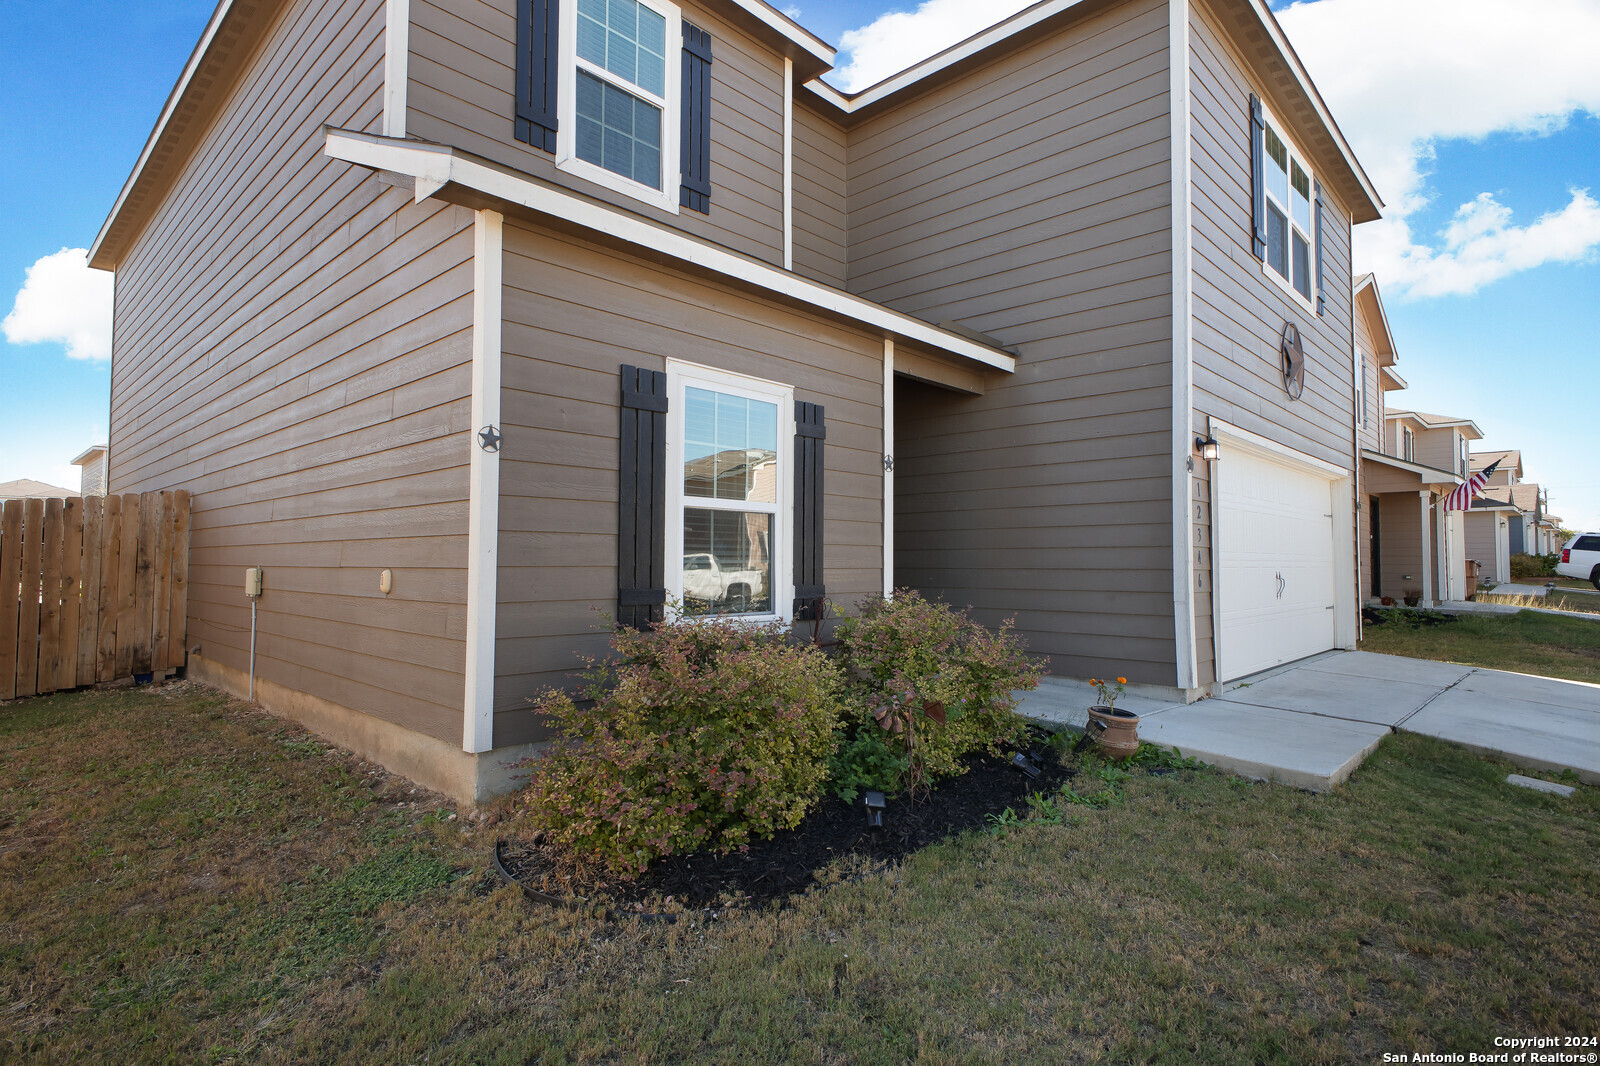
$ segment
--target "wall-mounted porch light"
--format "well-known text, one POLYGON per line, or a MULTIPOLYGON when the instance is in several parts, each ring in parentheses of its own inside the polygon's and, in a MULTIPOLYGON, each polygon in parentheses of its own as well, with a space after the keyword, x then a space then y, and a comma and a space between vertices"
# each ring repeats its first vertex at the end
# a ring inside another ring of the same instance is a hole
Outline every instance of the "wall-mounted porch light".
POLYGON ((1207 461, 1216 461, 1219 457, 1219 445, 1213 435, 1204 437, 1196 437, 1195 445, 1202 458, 1207 461))

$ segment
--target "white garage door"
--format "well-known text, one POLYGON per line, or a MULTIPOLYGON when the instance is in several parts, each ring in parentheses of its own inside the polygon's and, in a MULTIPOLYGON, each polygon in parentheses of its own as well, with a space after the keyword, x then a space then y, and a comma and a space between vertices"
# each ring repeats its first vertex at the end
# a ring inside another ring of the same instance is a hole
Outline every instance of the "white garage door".
POLYGON ((1335 647, 1335 572, 1330 486, 1327 480, 1233 447, 1219 464, 1216 502, 1219 507, 1217 592, 1220 607, 1219 666, 1226 681, 1335 647))

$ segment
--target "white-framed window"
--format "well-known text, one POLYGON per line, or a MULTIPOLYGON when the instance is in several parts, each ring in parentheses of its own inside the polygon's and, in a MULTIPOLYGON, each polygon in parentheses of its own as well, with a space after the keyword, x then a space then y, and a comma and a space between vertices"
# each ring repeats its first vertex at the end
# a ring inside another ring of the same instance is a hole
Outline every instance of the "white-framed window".
POLYGON ((1268 116, 1265 121, 1263 163, 1266 210, 1265 225, 1267 249, 1263 262, 1264 272, 1314 310, 1315 266, 1316 259, 1313 192, 1315 175, 1307 162, 1278 132, 1277 124, 1268 116))
POLYGON ((1469 476, 1470 471, 1470 462, 1469 445, 1467 440, 1464 435, 1458 435, 1459 443, 1459 454, 1460 472, 1463 477, 1469 476))
POLYGON ((671 212, 678 212, 681 18, 679 7, 661 0, 560 0, 561 60, 557 141, 557 167, 671 212))
POLYGON ((1402 452, 1401 457, 1407 461, 1415 462, 1415 434, 1409 427, 1401 426, 1401 442, 1402 452))
POLYGON ((683 617, 736 616, 764 621, 784 615, 793 600, 793 476, 794 404, 792 387, 675 360, 668 360, 667 501, 666 531, 667 589, 670 613, 683 617))

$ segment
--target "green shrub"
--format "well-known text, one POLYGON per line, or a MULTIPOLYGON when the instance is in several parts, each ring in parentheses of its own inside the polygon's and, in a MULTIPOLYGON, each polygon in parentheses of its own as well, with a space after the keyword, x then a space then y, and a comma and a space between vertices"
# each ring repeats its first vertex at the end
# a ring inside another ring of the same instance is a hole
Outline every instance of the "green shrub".
POLYGON ((848 703, 853 731, 850 744, 860 744, 863 730, 878 729, 907 762, 892 792, 962 772, 961 758, 981 748, 994 752, 1021 737, 1027 725, 1015 712, 1017 691, 1035 688, 1044 664, 1029 659, 1009 620, 995 633, 948 605, 930 602, 911 590, 898 590, 892 599, 873 598, 861 602, 859 616, 845 620, 837 632, 843 654, 853 673, 848 703))
POLYGON ((844 737, 829 762, 828 788, 849 804, 864 790, 877 790, 892 795, 897 792, 910 767, 910 760, 899 745, 891 745, 888 734, 874 722, 860 723, 844 737))
POLYGON ((578 865, 600 866, 620 877, 635 876, 660 856, 703 848, 725 851, 797 824, 821 792, 839 721, 840 668, 816 648, 791 642, 780 624, 758 627, 709 620, 669 623, 648 634, 622 629, 612 639, 617 662, 588 661, 582 703, 555 689, 535 700, 535 709, 552 719, 562 736, 533 762, 524 805, 528 820, 578 865))
POLYGON ((1532 554, 1518 553, 1510 556, 1510 575, 1512 579, 1538 578, 1555 576, 1555 568, 1559 560, 1559 553, 1551 554, 1532 554))

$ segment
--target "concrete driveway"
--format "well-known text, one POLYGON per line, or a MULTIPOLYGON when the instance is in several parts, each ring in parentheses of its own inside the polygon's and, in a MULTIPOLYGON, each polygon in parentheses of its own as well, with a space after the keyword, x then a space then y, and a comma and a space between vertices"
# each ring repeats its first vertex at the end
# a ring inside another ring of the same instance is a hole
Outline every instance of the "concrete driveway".
MULTIPOLYGON (((1600 686, 1357 651, 1329 653, 1227 685, 1223 696, 1183 706, 1131 694, 1118 704, 1141 715, 1140 737, 1236 772, 1323 792, 1344 781, 1389 732, 1403 730, 1448 740, 1536 769, 1572 769, 1587 783, 1600 785, 1600 686)), ((1025 699, 1020 712, 1030 717, 1083 727, 1086 707, 1098 699, 1086 683, 1052 678, 1025 699)))

